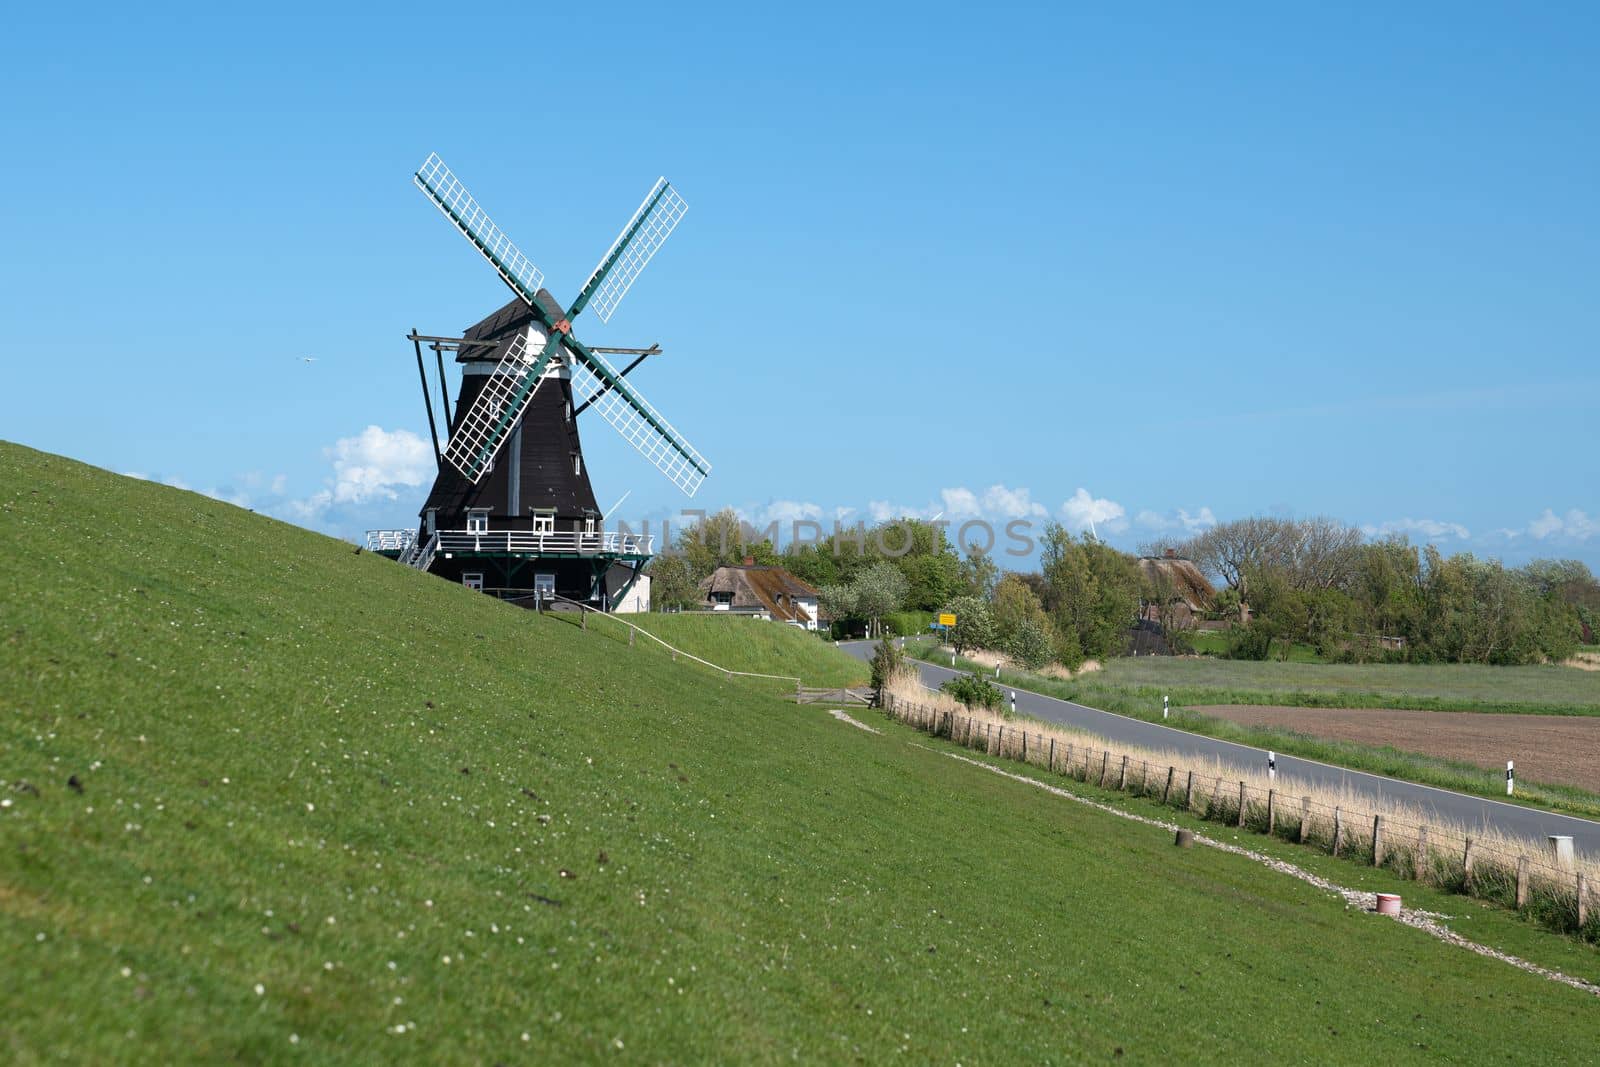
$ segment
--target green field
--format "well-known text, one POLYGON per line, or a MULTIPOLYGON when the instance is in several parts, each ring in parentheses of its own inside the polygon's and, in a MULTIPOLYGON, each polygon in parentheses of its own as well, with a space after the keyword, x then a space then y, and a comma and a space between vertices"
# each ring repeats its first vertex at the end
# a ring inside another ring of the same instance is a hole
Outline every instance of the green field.
MULTIPOLYGON (((1230 642, 1227 634, 1220 631, 1196 630, 1188 632, 1186 639, 1194 652, 1199 654, 1222 655, 1228 651, 1230 642)), ((1323 659, 1312 645, 1301 643, 1294 643, 1289 648, 1287 660, 1292 663, 1321 663, 1323 659)), ((1283 646, 1280 642, 1274 644, 1272 652, 1274 658, 1283 656, 1283 646)))
MULTIPOLYGON (((844 686, 865 685, 870 678, 866 665, 837 649, 833 642, 792 626, 740 616, 708 613, 663 614, 626 615, 626 621, 642 627, 675 647, 730 670, 800 677, 807 686, 844 686)), ((590 617, 589 623, 596 631, 625 644, 626 629, 613 620, 590 617)), ((641 644, 636 640, 635 647, 657 647, 641 644)))
MULTIPOLYGON (((203 498, 0 444, 0 763, 6 783, 0 815, 0 1046, 9 1062, 252 1062, 887 1061, 1462 1061, 1583 1062, 1600 1042, 1595 998, 1344 907, 1336 898, 1233 855, 1172 849, 1166 836, 947 759, 941 745, 872 715, 880 736, 560 619, 538 617, 327 539, 203 498)), ((1408 899, 1451 912, 1468 936, 1591 978, 1600 970, 1595 952, 1501 913, 1407 889, 1408 899)), ((1402 884, 1350 868, 1342 877, 1385 889, 1402 884)))
POLYGON ((1127 688, 1156 687, 1195 696, 1184 703, 1242 703, 1361 707, 1407 707, 1440 710, 1487 711, 1523 711, 1541 714, 1600 714, 1600 672, 1561 666, 1494 666, 1470 664, 1330 664, 1229 660, 1206 657, 1128 657, 1109 660, 1095 677, 1096 683, 1127 688))

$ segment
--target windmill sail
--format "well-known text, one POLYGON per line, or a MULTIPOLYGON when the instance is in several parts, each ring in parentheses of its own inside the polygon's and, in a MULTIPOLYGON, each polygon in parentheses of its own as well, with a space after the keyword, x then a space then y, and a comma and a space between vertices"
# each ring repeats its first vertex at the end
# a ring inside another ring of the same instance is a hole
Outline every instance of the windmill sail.
POLYGON ((596 316, 606 323, 630 287, 685 214, 689 206, 664 177, 659 179, 593 271, 569 314, 574 317, 592 302, 596 316))
POLYGON ((489 469, 495 456, 513 431, 528 403, 540 385, 545 367, 558 345, 549 345, 536 354, 527 347, 528 334, 522 333, 515 337, 468 410, 463 413, 451 436, 444 457, 475 485, 489 469))
POLYGON ((544 275, 489 218, 463 185, 436 154, 430 155, 414 175, 413 182, 489 262, 506 283, 526 302, 532 306, 543 283, 544 275))
POLYGON ((657 467, 685 494, 692 497, 709 474, 711 465, 640 395, 622 377, 604 357, 569 339, 568 345, 580 355, 573 365, 573 385, 575 397, 580 404, 589 404, 631 445, 657 467))

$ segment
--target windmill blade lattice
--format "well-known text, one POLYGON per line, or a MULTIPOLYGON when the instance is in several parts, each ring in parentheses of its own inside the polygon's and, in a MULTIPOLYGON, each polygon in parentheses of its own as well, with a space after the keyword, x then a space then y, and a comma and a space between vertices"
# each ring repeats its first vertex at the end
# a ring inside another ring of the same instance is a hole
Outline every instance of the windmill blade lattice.
POLYGON ((489 469, 494 458, 518 423, 521 414, 541 383, 550 352, 531 353, 527 345, 528 334, 519 334, 512 342, 470 407, 462 416, 446 447, 444 457, 473 483, 477 483, 489 469))
POLYGON ((580 345, 574 345, 580 357, 573 365, 573 389, 580 403, 587 403, 618 431, 621 436, 689 497, 693 496, 710 472, 710 464, 656 410, 622 378, 604 357, 580 345))
POLYGON ((519 296, 532 306, 545 276, 491 220, 463 185, 436 154, 431 154, 414 175, 413 181, 430 200, 479 251, 519 296))
POLYGON ((688 209, 688 205, 664 177, 659 178, 592 273, 571 313, 575 314, 592 303, 596 315, 606 323, 633 283, 673 231, 688 209))

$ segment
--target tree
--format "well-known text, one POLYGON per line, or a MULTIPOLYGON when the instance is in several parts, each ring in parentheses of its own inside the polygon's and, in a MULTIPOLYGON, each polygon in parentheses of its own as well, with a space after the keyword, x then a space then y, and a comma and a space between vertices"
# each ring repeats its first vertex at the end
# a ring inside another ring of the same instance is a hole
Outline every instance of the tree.
POLYGON ((883 691, 908 669, 902 649, 886 634, 880 641, 871 662, 871 685, 878 695, 880 706, 883 699, 883 691))
POLYGON ((746 557, 753 557, 756 564, 765 566, 778 565, 781 561, 773 545, 739 517, 734 509, 726 508, 701 519, 679 532, 676 549, 688 562, 697 583, 721 566, 741 564, 746 557))
POLYGON ((999 579, 999 568, 988 554, 974 545, 969 546, 966 557, 960 565, 961 580, 966 594, 987 600, 992 597, 999 579))
POLYGON ((1216 524, 1197 536, 1187 545, 1187 554, 1204 572, 1219 578, 1232 588, 1238 589, 1244 599, 1249 600, 1248 575, 1252 572, 1258 573, 1269 565, 1280 563, 1283 559, 1288 523, 1284 520, 1266 517, 1252 517, 1216 524))
POLYGON ((692 571, 689 561, 681 555, 669 554, 655 557, 649 563, 645 572, 651 579, 650 598, 652 608, 657 611, 678 610, 698 605, 700 601, 698 580, 692 571))
POLYGON ((1044 529, 1042 558, 1043 570, 1054 606, 1050 612, 1051 620, 1064 638, 1069 632, 1074 635, 1080 657, 1103 658, 1122 651, 1128 630, 1136 620, 1139 606, 1140 578, 1136 560, 1087 534, 1079 541, 1060 524, 1051 523, 1044 529))
POLYGON ((996 585, 993 595, 993 614, 996 638, 1001 647, 1008 648, 1022 625, 1031 622, 1042 631, 1048 626, 1048 620, 1039 599, 1030 587, 1020 577, 1009 573, 996 585))
POLYGON ((955 614, 957 622, 950 634, 950 640, 959 655, 969 649, 994 647, 995 639, 994 620, 989 604, 985 601, 974 596, 961 596, 953 599, 940 610, 955 614))
POLYGON ((1004 647, 1009 656, 1017 663, 1028 670, 1036 670, 1048 663, 1054 652, 1053 635, 1046 620, 1030 618, 1024 619, 1016 626, 1004 647))
POLYGON ((852 584, 856 598, 856 613, 867 619, 869 626, 869 636, 875 634, 879 629, 882 616, 900 609, 906 599, 908 584, 900 570, 887 562, 880 561, 872 564, 856 576, 852 584))

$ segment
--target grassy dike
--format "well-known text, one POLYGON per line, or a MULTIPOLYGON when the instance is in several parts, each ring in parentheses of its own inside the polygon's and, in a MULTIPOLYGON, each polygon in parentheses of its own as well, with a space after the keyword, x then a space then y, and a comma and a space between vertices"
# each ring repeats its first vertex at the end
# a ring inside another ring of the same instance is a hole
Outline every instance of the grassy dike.
MULTIPOLYGON (((761 691, 414 573, 345 545, 196 496, 4 444, 0 453, 0 833, 0 1046, 8 1061, 554 1062, 618 1060, 1125 1060, 1388 1062, 1480 1058, 1579 1063, 1600 1041, 1594 998, 1346 908, 1327 894, 1215 850, 1174 851, 1164 835, 956 763, 908 729, 873 718, 874 736, 761 691)), ((1550 938, 1520 952, 1576 973, 1578 948, 1550 938)), ((1527 931, 1487 914, 1474 937, 1515 939, 1527 931)))
MULTIPOLYGON (((1307 706, 1305 695, 1117 683, 1119 661, 1103 672, 1094 672, 1072 680, 1044 676, 1010 667, 1004 669, 1001 684, 1212 737, 1358 770, 1529 806, 1592 817, 1600 816, 1600 795, 1572 786, 1534 782, 1518 776, 1516 797, 1506 798, 1502 774, 1470 763, 1384 747, 1320 738, 1281 728, 1245 725, 1190 710, 1188 705, 1247 703, 1307 706), (1162 696, 1171 697, 1170 718, 1161 719, 1162 696)), ((906 642, 907 654, 941 666, 950 666, 950 657, 929 640, 906 642)), ((956 657, 956 668, 992 676, 994 670, 962 657, 956 657)), ((1383 707, 1403 705, 1340 702, 1323 706, 1383 707)), ((1378 702, 1386 698, 1375 693, 1369 698, 1378 702)))

